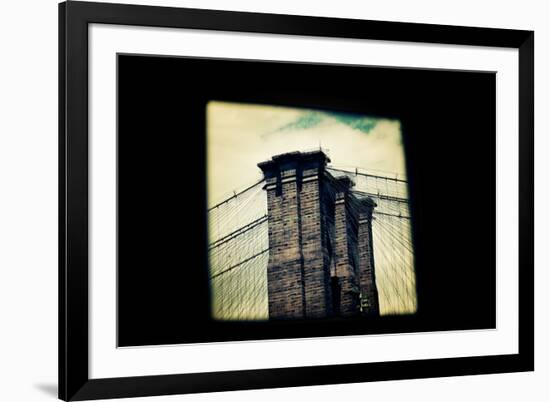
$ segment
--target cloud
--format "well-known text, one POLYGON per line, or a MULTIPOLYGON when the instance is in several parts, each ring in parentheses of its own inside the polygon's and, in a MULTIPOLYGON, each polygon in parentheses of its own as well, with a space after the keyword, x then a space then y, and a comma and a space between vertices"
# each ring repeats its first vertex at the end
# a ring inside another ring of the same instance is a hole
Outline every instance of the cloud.
POLYGON ((268 134, 305 130, 314 128, 324 123, 342 124, 351 128, 367 134, 371 132, 376 126, 379 120, 356 114, 332 112, 304 111, 302 114, 290 122, 283 125, 268 134))
POLYGON ((376 126, 379 120, 360 115, 331 112, 326 114, 332 117, 339 122, 345 124, 353 129, 369 134, 376 126))
POLYGON ((318 125, 323 121, 324 117, 322 113, 318 112, 306 112, 292 121, 276 129, 274 132, 281 132, 298 130, 302 130, 312 128, 318 125))

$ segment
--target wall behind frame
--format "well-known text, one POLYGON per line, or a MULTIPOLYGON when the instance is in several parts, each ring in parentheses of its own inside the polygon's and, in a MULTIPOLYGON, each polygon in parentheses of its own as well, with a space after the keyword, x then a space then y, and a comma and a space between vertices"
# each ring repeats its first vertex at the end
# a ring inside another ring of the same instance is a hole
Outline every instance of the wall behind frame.
MULTIPOLYGON (((2 330, 0 334, 0 374, 4 379, 0 393, 2 401, 55 401, 57 374, 57 196, 57 0, 28 0, 23 2, 2 2, 0 12, 4 18, 0 27, 2 58, 0 66, 0 193, 0 311, 2 330)), ((550 194, 545 173, 550 171, 550 161, 546 154, 550 146, 550 138, 542 133, 550 133, 550 121, 545 118, 550 100, 549 56, 550 36, 545 3, 533 0, 506 3, 494 0, 479 1, 473 0, 442 2, 433 0, 369 2, 346 0, 331 2, 281 0, 260 2, 249 0, 171 0, 140 2, 149 4, 342 17, 525 29, 535 29, 536 111, 536 180, 536 340, 550 338, 550 321, 544 307, 550 305, 550 295, 545 289, 550 280, 550 259, 547 254, 550 194)), ((547 401, 549 393, 546 381, 550 374, 550 347, 547 342, 536 342, 536 372, 528 373, 296 388, 137 399, 132 401, 272 401, 304 399, 327 401, 368 397, 375 400, 440 401, 488 400, 509 401, 547 401)))

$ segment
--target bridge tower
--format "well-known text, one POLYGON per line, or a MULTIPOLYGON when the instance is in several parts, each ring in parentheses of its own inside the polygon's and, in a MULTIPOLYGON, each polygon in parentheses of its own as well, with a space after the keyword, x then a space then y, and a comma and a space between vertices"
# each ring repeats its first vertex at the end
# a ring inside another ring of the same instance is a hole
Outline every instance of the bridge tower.
POLYGON ((351 193, 353 182, 347 178, 335 178, 325 168, 330 159, 321 151, 308 152, 293 152, 274 156, 269 160, 258 164, 264 175, 266 182, 269 242, 269 260, 267 269, 269 313, 270 319, 309 318, 320 318, 332 316, 351 316, 363 313, 378 314, 378 299, 374 274, 374 261, 372 249, 372 212, 375 205, 369 198, 360 200, 351 193))

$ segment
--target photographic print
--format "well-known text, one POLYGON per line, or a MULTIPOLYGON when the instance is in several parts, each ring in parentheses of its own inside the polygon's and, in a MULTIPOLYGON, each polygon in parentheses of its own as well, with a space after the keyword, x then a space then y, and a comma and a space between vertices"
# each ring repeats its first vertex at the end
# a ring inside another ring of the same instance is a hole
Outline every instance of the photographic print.
POLYGON ((404 152, 399 121, 355 114, 264 105, 244 104, 211 101, 207 107, 209 259, 213 317, 218 320, 270 320, 413 314, 417 311, 413 245, 411 240, 410 219, 404 152))
POLYGON ((495 328, 495 310, 494 77, 492 73, 172 57, 123 54, 118 56, 118 339, 120 346, 293 338, 495 328))

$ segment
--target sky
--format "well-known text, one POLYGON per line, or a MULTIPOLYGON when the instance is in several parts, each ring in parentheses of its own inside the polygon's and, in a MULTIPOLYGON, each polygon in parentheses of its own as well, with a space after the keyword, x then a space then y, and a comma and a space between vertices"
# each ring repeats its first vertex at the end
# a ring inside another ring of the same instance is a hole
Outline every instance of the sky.
POLYGON ((401 136, 401 129, 399 120, 377 119, 361 115, 264 105, 245 104, 210 101, 207 107, 207 145, 209 205, 213 205, 260 179, 261 173, 257 163, 270 159, 274 155, 294 151, 314 150, 322 147, 330 157, 333 166, 338 167, 362 168, 373 172, 378 171, 405 176, 405 162, 401 136))

